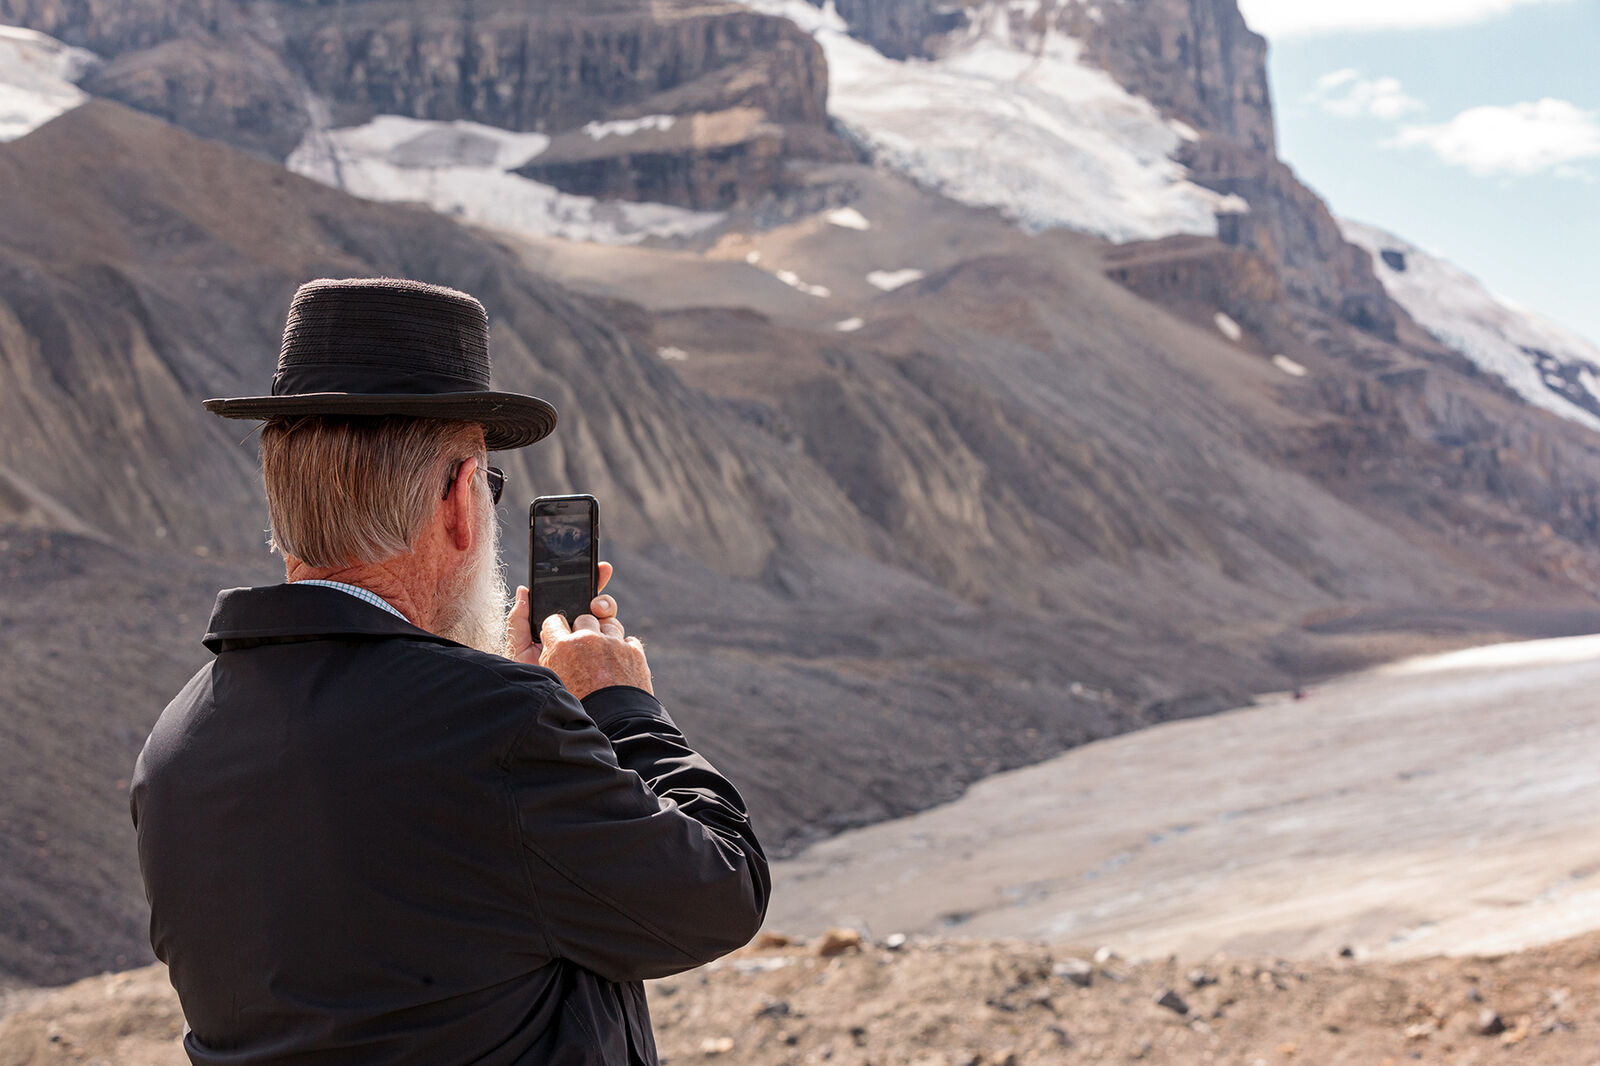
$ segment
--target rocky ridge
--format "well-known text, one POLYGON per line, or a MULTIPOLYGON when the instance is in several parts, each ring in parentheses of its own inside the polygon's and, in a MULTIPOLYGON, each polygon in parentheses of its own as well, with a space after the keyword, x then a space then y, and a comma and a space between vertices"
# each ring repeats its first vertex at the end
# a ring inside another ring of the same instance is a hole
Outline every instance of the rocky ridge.
MULTIPOLYGON (((825 129, 826 68, 814 43, 790 23, 728 4, 617 2, 595 5, 560 2, 422 6, 390 0, 357 0, 331 5, 280 1, 247 5, 231 0, 144 0, 131 4, 83 0, 0 0, 0 23, 23 25, 93 50, 108 61, 83 87, 217 140, 282 161, 310 129, 323 125, 357 125, 380 113, 444 121, 463 119, 516 131, 560 132, 600 121, 752 109, 764 120, 740 142, 744 153, 837 157, 842 151, 825 129)), ((630 162, 645 195, 679 196, 677 186, 647 179, 659 159, 630 162)), ((708 202, 723 184, 713 174, 706 185, 671 202, 708 202)), ((727 143, 678 146, 692 155, 723 152, 727 143)), ((756 166, 764 194, 778 175, 756 166)), ((601 190, 616 196, 631 189, 614 183, 601 190)), ((557 180, 585 179, 556 170, 557 180)), ((748 177, 736 192, 751 195, 748 177)))

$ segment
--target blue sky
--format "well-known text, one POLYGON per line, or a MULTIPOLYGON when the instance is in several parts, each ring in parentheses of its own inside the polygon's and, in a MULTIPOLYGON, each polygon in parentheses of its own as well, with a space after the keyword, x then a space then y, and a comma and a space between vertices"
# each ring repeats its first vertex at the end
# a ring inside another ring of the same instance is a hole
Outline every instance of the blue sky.
POLYGON ((1339 214, 1384 227, 1469 271, 1496 292, 1600 343, 1600 0, 1240 0, 1248 21, 1271 41, 1270 68, 1282 156, 1339 214))

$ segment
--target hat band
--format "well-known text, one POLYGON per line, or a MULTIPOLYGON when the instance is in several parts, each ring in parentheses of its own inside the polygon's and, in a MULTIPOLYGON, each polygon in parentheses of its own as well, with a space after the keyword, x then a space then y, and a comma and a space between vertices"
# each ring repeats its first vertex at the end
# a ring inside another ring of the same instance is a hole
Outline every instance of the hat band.
POLYGON ((277 396, 317 393, 415 394, 421 395, 486 391, 484 385, 476 379, 425 368, 395 364, 363 363, 359 365, 341 364, 306 364, 281 366, 273 376, 272 395, 277 396))

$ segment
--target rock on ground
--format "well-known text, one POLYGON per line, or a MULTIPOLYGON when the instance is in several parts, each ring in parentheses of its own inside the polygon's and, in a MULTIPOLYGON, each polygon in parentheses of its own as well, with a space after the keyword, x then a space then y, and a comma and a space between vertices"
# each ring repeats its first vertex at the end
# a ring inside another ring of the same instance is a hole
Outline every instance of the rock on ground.
MULTIPOLYGON (((664 1063, 720 1061, 756 1066, 827 1062, 832 1066, 1047 1066, 1126 1061, 1184 1066, 1206 1063, 1341 1066, 1462 1063, 1592 1066, 1600 1015, 1600 932, 1566 942, 1498 958, 1452 958, 1369 964, 1336 956, 1323 961, 1208 959, 1204 965, 1214 982, 1187 990, 1187 1016, 1158 1005, 1158 998, 1184 981, 1196 960, 1121 961, 1121 980, 1079 985, 1056 964, 1074 956, 1031 943, 915 940, 894 951, 863 941, 862 951, 827 958, 800 944, 746 950, 699 970, 650 984, 649 995, 664 1063)), ((135 1066, 182 1066, 181 1018, 162 969, 155 967, 0 998, 0 1044, 7 1066, 100 1062, 135 1066)))

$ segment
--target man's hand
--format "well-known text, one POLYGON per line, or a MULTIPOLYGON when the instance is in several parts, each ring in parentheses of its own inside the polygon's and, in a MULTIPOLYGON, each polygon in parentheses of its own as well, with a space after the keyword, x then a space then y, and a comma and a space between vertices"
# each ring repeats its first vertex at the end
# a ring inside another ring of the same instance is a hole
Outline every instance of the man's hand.
MULTIPOLYGON (((591 614, 580 615, 570 627, 559 613, 542 620, 539 643, 533 642, 529 622, 530 604, 529 589, 519 585, 515 603, 507 619, 507 645, 511 658, 522 662, 541 665, 555 672, 569 692, 580 699, 599 689, 615 685, 628 685, 653 693, 650 672, 641 641, 627 636, 616 614, 616 603, 610 596, 598 595, 591 601, 591 614)), ((613 571, 610 563, 601 562, 598 567, 599 588, 604 588, 613 571)))
MULTIPOLYGON (((531 665, 542 665, 537 623, 530 627, 531 601, 528 586, 518 585, 515 600, 506 622, 506 654, 508 658, 531 665)), ((609 562, 602 561, 597 564, 597 595, 591 605, 591 611, 596 611, 597 616, 615 617, 616 607, 611 597, 600 597, 598 593, 605 589, 615 569, 609 562)))

